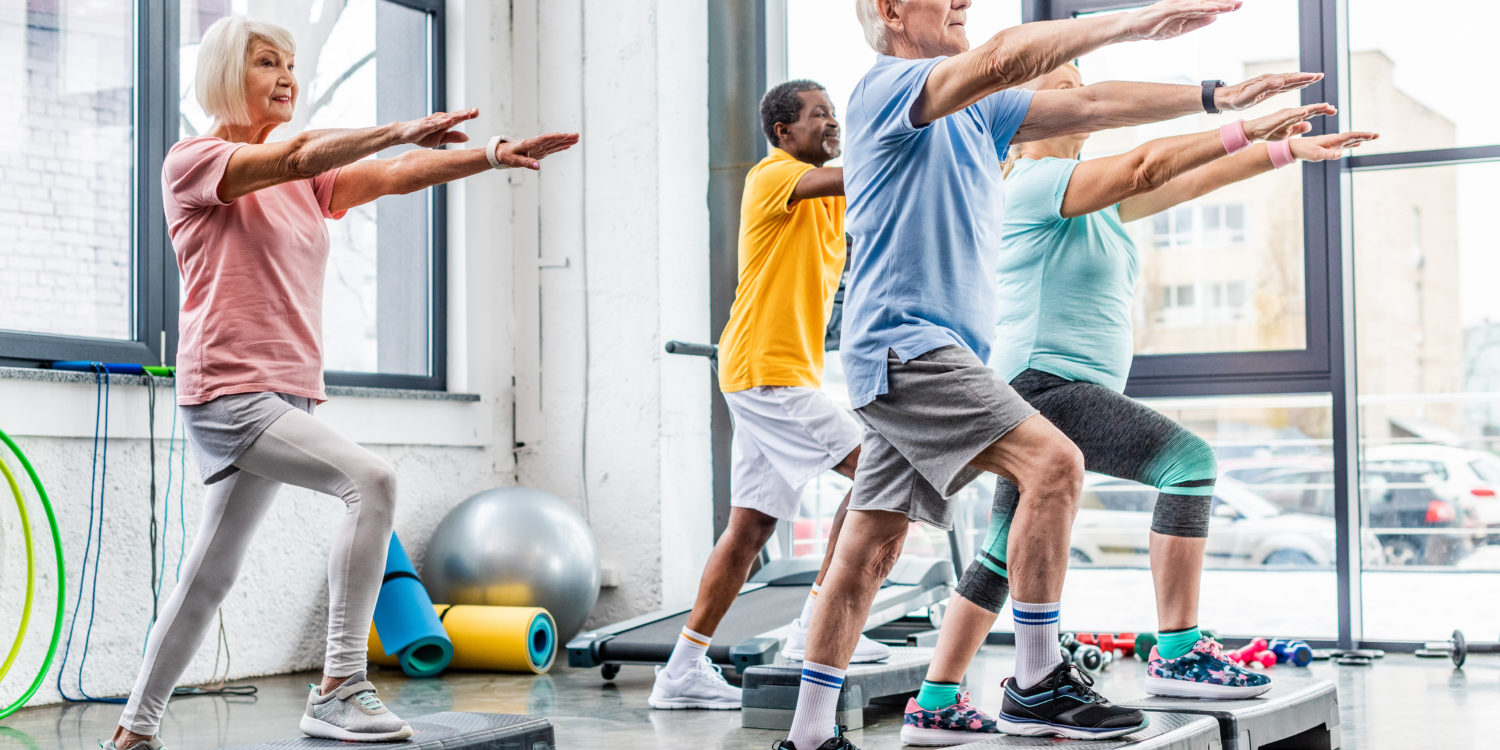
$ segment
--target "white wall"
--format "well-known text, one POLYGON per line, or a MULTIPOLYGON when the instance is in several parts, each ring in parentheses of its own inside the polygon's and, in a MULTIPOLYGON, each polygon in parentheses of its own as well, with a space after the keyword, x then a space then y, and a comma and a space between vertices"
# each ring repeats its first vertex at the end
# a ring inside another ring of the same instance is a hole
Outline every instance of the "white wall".
MULTIPOLYGON (((317 416, 394 463, 402 485, 396 528, 417 560, 433 528, 450 507, 480 489, 519 482, 553 492, 586 513, 607 566, 621 574, 620 586, 604 591, 590 624, 609 622, 691 596, 711 537, 707 375, 703 361, 664 357, 661 346, 668 338, 707 339, 707 179, 705 6, 688 0, 470 0, 450 0, 448 8, 449 103, 481 108, 471 135, 578 129, 585 145, 544 162, 543 172, 481 176, 450 188, 449 388, 480 395, 478 403, 358 397, 334 398, 317 416), (585 372, 587 376, 588 472, 583 474, 585 372)), ((326 595, 324 564, 338 503, 302 490, 287 490, 264 526, 244 575, 224 606, 235 678, 310 668, 320 664, 326 595)), ((145 388, 113 388, 109 479, 96 619, 84 684, 92 695, 124 695, 134 678, 149 617, 146 495, 148 477, 145 388)), ((27 449, 57 506, 67 560, 70 615, 86 537, 94 404, 93 386, 0 380, 0 424, 27 449)), ((54 600, 45 547, 38 552, 44 570, 28 642, 0 691, 0 705, 19 696, 42 661, 54 600)), ((25 570, 15 513, 0 511, 0 633, 15 632, 25 570)), ((162 390, 157 408, 158 482, 165 484, 170 394, 162 390)), ((210 678, 213 649, 207 640, 183 682, 210 678)), ((184 504, 190 544, 203 488, 189 481, 184 504)), ((179 536, 175 519, 162 530, 173 561, 179 536)), ((58 701, 51 674, 32 703, 58 701)), ((81 622, 69 668, 74 675, 84 630, 81 622)))

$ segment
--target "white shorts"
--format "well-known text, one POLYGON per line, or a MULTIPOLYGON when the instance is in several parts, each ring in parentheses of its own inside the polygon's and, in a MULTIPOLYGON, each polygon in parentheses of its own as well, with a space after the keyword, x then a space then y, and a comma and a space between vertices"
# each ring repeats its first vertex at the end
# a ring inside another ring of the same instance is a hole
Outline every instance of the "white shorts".
POLYGON ((733 419, 731 506, 752 509, 782 520, 791 520, 797 515, 802 487, 815 476, 838 465, 861 444, 863 430, 853 416, 819 391, 805 387, 783 386, 765 386, 723 394, 733 419))

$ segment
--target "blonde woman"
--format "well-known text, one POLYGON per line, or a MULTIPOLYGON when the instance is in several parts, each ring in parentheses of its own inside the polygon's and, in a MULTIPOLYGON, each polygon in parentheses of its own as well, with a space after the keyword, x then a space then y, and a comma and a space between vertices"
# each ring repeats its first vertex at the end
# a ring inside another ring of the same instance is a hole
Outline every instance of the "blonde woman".
POLYGON ((322 381, 322 291, 330 243, 324 219, 338 219, 353 206, 502 168, 538 169, 540 159, 578 143, 577 134, 550 134, 513 142, 494 136, 483 149, 415 150, 390 159, 364 158, 401 143, 435 147, 469 140, 454 127, 478 115, 473 109, 375 127, 310 131, 270 144, 267 135, 292 118, 299 91, 294 71, 295 41, 285 29, 234 15, 218 21, 205 32, 199 54, 196 85, 200 102, 216 122, 209 134, 174 144, 162 166, 164 209, 184 286, 177 367, 179 403, 207 491, 200 529, 177 584, 150 635, 141 670, 109 749, 160 750, 159 725, 169 695, 203 640, 211 616, 235 581, 254 534, 283 483, 308 488, 341 499, 346 512, 335 530, 329 562, 329 618, 322 681, 311 689, 300 729, 311 736, 358 742, 409 738, 411 727, 384 707, 365 675, 367 639, 383 569, 395 502, 395 473, 386 462, 312 418, 311 411, 325 399, 322 381))

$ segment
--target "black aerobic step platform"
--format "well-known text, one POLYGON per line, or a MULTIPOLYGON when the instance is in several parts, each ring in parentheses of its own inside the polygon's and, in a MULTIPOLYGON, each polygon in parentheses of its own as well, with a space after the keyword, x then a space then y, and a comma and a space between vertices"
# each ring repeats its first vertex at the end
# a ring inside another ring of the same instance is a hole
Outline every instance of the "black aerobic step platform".
POLYGON ((1136 699, 1116 701, 1117 704, 1147 711, 1199 715, 1215 719, 1219 724, 1224 750, 1257 750, 1261 748, 1308 750, 1338 750, 1341 746, 1339 710, 1336 687, 1331 681, 1295 676, 1289 668, 1274 676, 1271 690, 1259 697, 1245 700, 1213 701, 1145 696, 1136 699))
MULTIPOLYGON (((863 712, 874 700, 915 695, 920 688, 933 654, 933 649, 896 647, 886 662, 850 665, 836 707, 836 723, 852 730, 864 727, 863 712)), ((790 728, 796 705, 803 663, 778 658, 773 664, 750 667, 742 675, 742 728, 786 730, 790 728)), ((905 706, 896 706, 898 713, 905 706)))
POLYGON ((1105 740, 1061 740, 1050 737, 1029 737, 1002 735, 992 739, 952 747, 948 750, 1006 750, 1011 748, 1047 747, 1062 750, 1223 750, 1218 723, 1211 718, 1187 714, 1153 714, 1149 716, 1150 724, 1146 729, 1122 737, 1105 740))
POLYGON ((272 748, 295 748, 301 750, 332 748, 344 750, 354 747, 386 748, 397 750, 555 750, 553 728, 548 719, 528 716, 499 714, 446 712, 421 716, 408 720, 414 731, 413 737, 403 742, 360 744, 305 737, 257 744, 236 746, 222 750, 268 750, 272 748))

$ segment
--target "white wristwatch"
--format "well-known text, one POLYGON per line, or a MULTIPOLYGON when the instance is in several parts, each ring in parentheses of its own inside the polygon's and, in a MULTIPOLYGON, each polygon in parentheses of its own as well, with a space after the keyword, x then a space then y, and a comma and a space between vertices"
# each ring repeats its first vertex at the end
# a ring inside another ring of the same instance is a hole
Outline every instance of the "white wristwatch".
POLYGON ((490 138, 486 146, 485 154, 489 163, 493 169, 497 170, 506 168, 507 166, 498 161, 497 152, 498 146, 503 143, 512 142, 512 138, 502 135, 495 135, 490 138))

